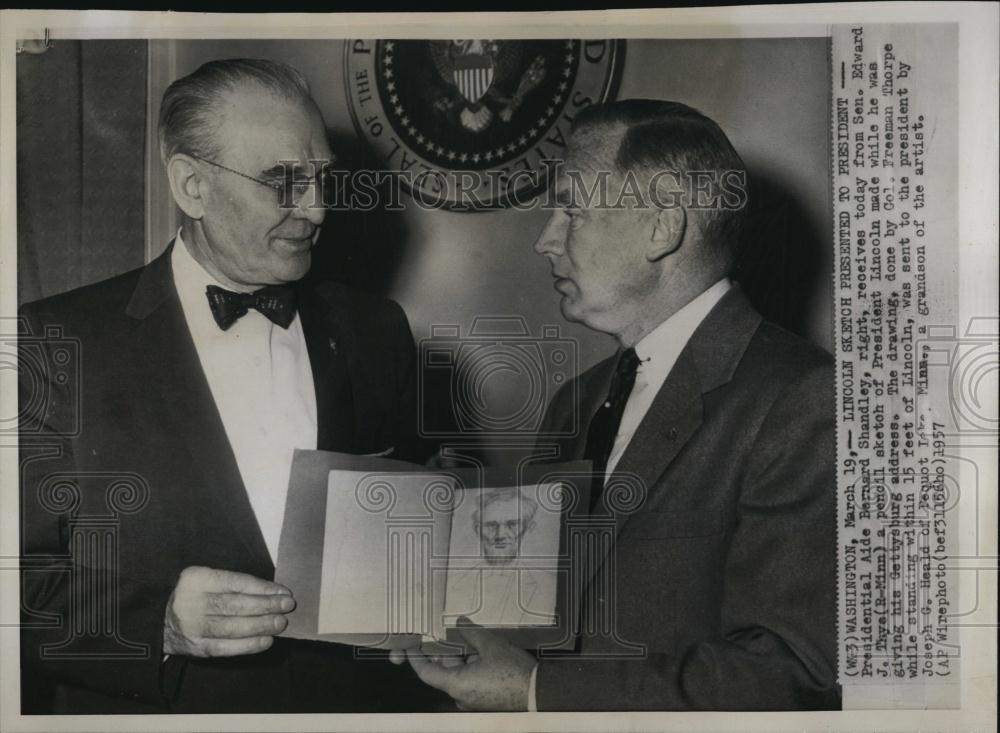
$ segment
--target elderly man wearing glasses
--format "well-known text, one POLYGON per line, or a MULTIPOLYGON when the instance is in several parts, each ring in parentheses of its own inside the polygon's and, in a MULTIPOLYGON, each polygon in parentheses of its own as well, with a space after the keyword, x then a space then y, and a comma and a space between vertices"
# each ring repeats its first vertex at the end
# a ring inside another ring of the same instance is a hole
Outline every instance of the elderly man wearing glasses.
MULTIPOLYGON (((273 582, 292 451, 297 448, 380 454, 419 460, 415 430, 415 350, 406 317, 397 304, 331 283, 303 283, 325 211, 311 194, 313 161, 331 159, 324 121, 299 72, 272 61, 239 59, 211 62, 172 84, 164 95, 159 124, 160 152, 183 223, 169 248, 146 266, 103 282, 25 306, 22 314, 33 334, 54 326, 80 346, 79 391, 50 373, 40 438, 59 447, 42 460, 23 461, 23 663, 26 678, 36 687, 30 698, 41 713, 343 711, 427 708, 435 702, 415 679, 383 660, 355 660, 350 647, 277 638, 296 602, 292 591, 273 582), (96 555, 70 543, 75 518, 106 514, 110 477, 131 476, 144 487, 144 503, 119 518, 115 555, 96 555), (78 609, 105 609, 110 633, 80 633, 69 621, 78 609), (45 499, 51 476, 64 476, 72 501, 61 504, 45 499), (72 583, 88 573, 102 573, 111 583, 72 583)), ((22 402, 37 387, 24 372, 22 402)), ((32 440, 23 429, 22 450, 31 451, 32 440)))

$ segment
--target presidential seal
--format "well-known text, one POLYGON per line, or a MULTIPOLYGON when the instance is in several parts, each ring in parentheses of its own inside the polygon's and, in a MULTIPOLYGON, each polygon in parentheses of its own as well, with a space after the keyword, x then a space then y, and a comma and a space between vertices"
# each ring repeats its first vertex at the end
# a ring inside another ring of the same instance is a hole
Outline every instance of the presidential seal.
POLYGON ((624 41, 600 40, 347 40, 344 65, 351 115, 358 133, 372 148, 377 161, 423 206, 465 211, 528 205, 546 183, 547 162, 563 158, 570 125, 584 107, 613 98, 618 86, 624 41))

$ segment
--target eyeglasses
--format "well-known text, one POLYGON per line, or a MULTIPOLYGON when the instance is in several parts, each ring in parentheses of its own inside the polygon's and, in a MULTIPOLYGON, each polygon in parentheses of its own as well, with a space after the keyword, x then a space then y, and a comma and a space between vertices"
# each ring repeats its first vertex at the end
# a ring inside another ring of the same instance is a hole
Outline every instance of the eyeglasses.
POLYGON ((282 179, 263 180, 234 169, 217 162, 188 152, 190 157, 259 184, 272 190, 277 194, 279 206, 283 208, 295 208, 300 204, 305 193, 314 186, 318 186, 320 198, 326 184, 333 180, 335 173, 328 168, 328 164, 324 163, 317 174, 312 177, 302 175, 300 166, 295 166, 290 169, 286 167, 286 176, 282 179))

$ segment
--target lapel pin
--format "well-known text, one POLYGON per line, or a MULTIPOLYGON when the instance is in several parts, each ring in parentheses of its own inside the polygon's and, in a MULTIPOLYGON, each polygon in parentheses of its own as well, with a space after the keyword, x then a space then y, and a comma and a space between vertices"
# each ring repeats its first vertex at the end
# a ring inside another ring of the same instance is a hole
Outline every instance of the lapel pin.
POLYGON ((328 343, 330 350, 336 355, 338 347, 335 338, 329 338, 328 343))

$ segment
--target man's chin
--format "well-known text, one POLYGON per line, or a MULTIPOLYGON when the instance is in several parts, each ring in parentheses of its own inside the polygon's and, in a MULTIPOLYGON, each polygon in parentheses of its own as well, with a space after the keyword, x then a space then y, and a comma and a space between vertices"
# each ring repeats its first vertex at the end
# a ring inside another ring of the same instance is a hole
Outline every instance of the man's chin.
POLYGON ((577 323, 582 321, 577 302, 567 295, 563 295, 560 301, 560 310, 564 318, 568 321, 577 323))
POLYGON ((503 556, 495 555, 493 556, 487 556, 486 561, 489 566, 499 568, 511 565, 517 557, 515 555, 503 556))
POLYGON ((284 258, 277 273, 278 279, 284 283, 291 283, 302 279, 308 272, 311 266, 311 252, 307 250, 306 251, 284 258))
POLYGON ((579 301, 570 300, 565 296, 560 303, 560 309, 563 316, 567 321, 580 324, 594 331, 611 335, 615 335, 618 331, 614 330, 614 323, 609 323, 603 311, 598 311, 593 308, 585 309, 579 301))

